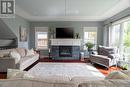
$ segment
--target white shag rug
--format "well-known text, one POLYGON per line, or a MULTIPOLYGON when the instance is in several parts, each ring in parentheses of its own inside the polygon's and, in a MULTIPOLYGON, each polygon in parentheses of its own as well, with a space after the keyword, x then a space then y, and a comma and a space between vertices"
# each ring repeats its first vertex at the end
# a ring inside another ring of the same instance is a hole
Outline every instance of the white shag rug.
POLYGON ((39 63, 29 70, 28 73, 29 73, 37 77, 52 76, 68 76, 69 78, 78 77, 82 77, 97 78, 104 78, 105 76, 101 73, 94 67, 90 64, 82 63, 55 63, 49 62, 51 63, 42 62, 40 63, 39 63))

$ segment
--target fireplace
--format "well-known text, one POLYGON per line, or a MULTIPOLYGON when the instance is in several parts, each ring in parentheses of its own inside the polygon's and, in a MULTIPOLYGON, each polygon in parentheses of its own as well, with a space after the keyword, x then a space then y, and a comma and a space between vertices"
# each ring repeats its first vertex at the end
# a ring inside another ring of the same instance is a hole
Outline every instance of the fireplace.
POLYGON ((52 59, 57 60, 79 60, 80 58, 80 53, 81 39, 51 39, 51 50, 50 54, 52 58, 52 59))
POLYGON ((59 56, 62 57, 72 57, 72 46, 59 46, 59 56))

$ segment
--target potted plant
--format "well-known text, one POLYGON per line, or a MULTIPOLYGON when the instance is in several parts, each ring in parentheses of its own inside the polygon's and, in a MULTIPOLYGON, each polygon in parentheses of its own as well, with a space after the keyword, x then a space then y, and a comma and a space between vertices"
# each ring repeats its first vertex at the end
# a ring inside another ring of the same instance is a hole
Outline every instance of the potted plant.
POLYGON ((91 55, 93 51, 92 49, 94 46, 94 44, 90 42, 88 42, 85 44, 88 50, 89 55, 91 55))
POLYGON ((90 42, 88 42, 85 44, 88 50, 88 51, 92 51, 92 49, 94 46, 94 44, 90 42))

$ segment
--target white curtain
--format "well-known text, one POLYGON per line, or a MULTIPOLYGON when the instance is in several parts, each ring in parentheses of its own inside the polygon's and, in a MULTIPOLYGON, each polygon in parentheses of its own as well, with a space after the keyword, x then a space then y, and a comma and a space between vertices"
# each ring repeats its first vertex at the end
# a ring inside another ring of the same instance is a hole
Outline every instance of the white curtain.
POLYGON ((103 37, 103 45, 105 46, 109 46, 110 44, 110 34, 111 24, 108 24, 104 26, 103 37))

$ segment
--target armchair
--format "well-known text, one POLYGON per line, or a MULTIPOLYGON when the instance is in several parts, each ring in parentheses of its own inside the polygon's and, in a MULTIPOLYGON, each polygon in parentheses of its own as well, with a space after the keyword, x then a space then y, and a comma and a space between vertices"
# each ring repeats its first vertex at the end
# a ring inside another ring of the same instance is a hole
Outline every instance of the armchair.
POLYGON ((119 60, 119 54, 117 53, 117 49, 116 48, 101 46, 99 46, 98 49, 98 54, 96 55, 90 55, 90 61, 93 63, 99 64, 104 66, 108 68, 113 65, 116 65, 118 60, 119 60))

